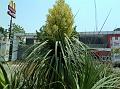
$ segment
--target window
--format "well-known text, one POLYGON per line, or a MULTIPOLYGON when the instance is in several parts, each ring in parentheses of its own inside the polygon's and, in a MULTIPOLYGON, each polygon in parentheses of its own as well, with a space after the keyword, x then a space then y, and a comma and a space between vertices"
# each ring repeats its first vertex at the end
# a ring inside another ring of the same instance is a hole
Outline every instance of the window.
POLYGON ((34 44, 34 39, 32 38, 26 38, 26 45, 30 45, 34 44))
POLYGON ((115 37, 115 40, 118 40, 118 37, 115 37))

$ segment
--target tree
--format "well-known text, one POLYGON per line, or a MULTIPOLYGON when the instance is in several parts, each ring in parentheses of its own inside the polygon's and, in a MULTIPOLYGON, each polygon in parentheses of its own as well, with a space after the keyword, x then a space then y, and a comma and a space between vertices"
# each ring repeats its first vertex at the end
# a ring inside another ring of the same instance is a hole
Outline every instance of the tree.
POLYGON ((7 35, 7 30, 5 28, 1 27, 0 28, 0 34, 2 34, 5 38, 7 35))
MULTIPOLYGON (((25 33, 25 32, 24 28, 19 25, 16 25, 14 22, 12 25, 12 35, 16 33, 25 33)), ((7 30, 2 27, 0 27, 0 33, 4 35, 4 37, 6 37, 8 32, 7 31, 7 30)))
POLYGON ((16 25, 14 22, 12 25, 12 33, 25 33, 25 32, 24 28, 19 25, 16 25))
POLYGON ((4 32, 4 28, 2 27, 0 27, 0 33, 3 34, 4 32))
MULTIPOLYGON (((12 30, 11 34, 12 36, 17 33, 25 34, 25 31, 23 27, 14 23, 12 25, 12 30)), ((19 36, 20 43, 23 43, 23 38, 25 37, 19 36)), ((18 36, 17 35, 17 37, 18 37, 18 36)))
POLYGON ((116 29, 113 30, 115 31, 120 31, 120 28, 116 28, 116 29))
POLYGON ((47 38, 45 36, 45 32, 44 29, 45 31, 45 26, 43 26, 38 30, 40 31, 36 31, 37 37, 37 41, 43 41, 47 38))

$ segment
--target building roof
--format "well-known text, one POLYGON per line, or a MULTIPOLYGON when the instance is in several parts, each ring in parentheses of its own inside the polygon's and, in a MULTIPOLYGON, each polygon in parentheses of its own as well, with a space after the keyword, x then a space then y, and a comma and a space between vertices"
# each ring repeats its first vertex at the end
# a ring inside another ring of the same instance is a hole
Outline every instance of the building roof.
MULTIPOLYGON (((120 31, 96 31, 92 32, 79 32, 80 36, 83 35, 81 36, 86 35, 102 35, 115 34, 120 34, 120 31)), ((34 35, 34 37, 38 34, 34 33, 17 33, 13 35, 18 36, 29 36, 33 37, 34 35)), ((0 35, 1 37, 1 33, 0 35)))
POLYGON ((80 35, 101 35, 114 34, 120 34, 120 31, 98 31, 96 32, 79 32, 80 35))

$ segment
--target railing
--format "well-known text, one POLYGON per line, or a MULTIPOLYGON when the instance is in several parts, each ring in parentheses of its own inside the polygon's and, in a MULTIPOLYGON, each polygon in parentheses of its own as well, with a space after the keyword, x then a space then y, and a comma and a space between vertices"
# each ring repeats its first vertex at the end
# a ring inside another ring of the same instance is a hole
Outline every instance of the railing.
POLYGON ((107 48, 107 44, 85 44, 91 48, 107 48))

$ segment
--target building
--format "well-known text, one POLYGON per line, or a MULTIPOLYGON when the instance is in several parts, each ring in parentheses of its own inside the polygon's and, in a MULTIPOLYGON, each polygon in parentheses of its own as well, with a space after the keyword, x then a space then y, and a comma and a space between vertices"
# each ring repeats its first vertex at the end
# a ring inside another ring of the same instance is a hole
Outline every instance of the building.
POLYGON ((98 56, 98 58, 100 58, 104 60, 105 58, 105 60, 108 59, 112 59, 114 61, 120 61, 120 50, 119 52, 120 46, 120 31, 103 31, 101 32, 80 32, 80 41, 81 41, 86 44, 92 49, 96 56, 98 56))
MULTIPOLYGON (((100 32, 82 32, 78 33, 80 34, 79 40, 81 41, 90 47, 91 51, 99 58, 104 60, 108 59, 112 59, 114 61, 119 61, 120 59, 120 31, 104 31, 100 32)), ((13 45, 12 56, 12 60, 21 59, 24 52, 29 46, 34 44, 36 41, 36 34, 34 33, 27 33, 25 34, 15 34, 13 40, 13 45), (26 45, 25 46, 21 45, 22 43, 26 45)), ((0 56, 1 56, 0 60, 4 60, 3 59, 7 61, 9 56, 9 45, 10 43, 8 37, 6 38, 3 37, 5 36, 0 36, 0 56)))
MULTIPOLYGON (((36 41, 36 34, 32 33, 28 33, 24 34, 15 34, 13 38, 13 42, 12 53, 12 59, 13 61, 17 59, 21 59, 24 51, 27 50, 24 48, 28 48, 31 44, 32 46, 36 41)), ((7 37, 4 37, 1 33, 0 36, 0 61, 5 61, 3 60, 8 61, 9 56, 9 52, 10 42, 8 35, 7 37)))
POLYGON ((0 61, 7 61, 9 56, 9 43, 10 45, 8 37, 4 37, 4 35, 2 34, 0 34, 0 61))

